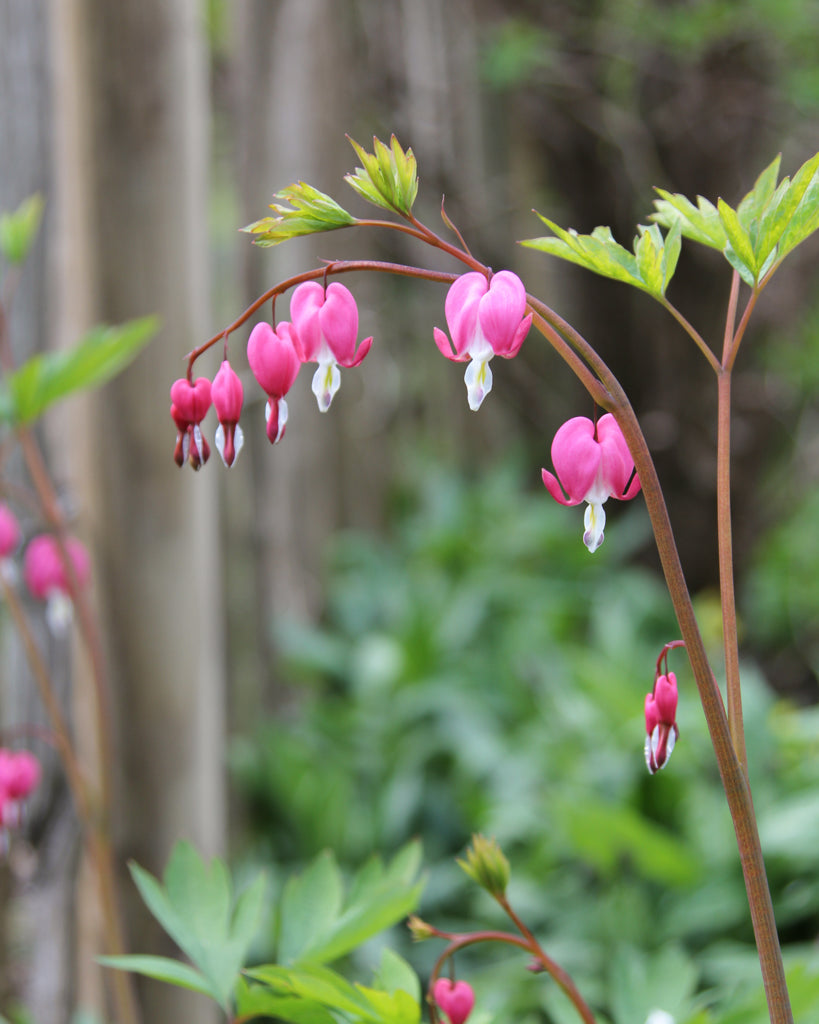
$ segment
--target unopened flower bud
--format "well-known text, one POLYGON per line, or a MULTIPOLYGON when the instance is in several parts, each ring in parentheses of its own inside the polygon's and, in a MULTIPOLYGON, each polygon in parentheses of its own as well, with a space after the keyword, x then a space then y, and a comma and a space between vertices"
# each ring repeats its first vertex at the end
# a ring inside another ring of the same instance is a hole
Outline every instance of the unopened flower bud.
POLYGON ((239 378, 225 358, 211 385, 211 397, 219 422, 215 437, 216 447, 226 466, 231 467, 243 444, 243 433, 238 423, 243 405, 243 387, 239 378))
POLYGON ((411 933, 413 941, 423 941, 436 935, 436 931, 433 927, 416 915, 411 915, 407 921, 407 925, 411 933))
POLYGON ((473 835, 471 846, 467 848, 465 860, 458 860, 459 866, 479 885, 496 898, 504 895, 509 882, 510 868, 509 863, 496 840, 486 838, 479 834, 473 835))

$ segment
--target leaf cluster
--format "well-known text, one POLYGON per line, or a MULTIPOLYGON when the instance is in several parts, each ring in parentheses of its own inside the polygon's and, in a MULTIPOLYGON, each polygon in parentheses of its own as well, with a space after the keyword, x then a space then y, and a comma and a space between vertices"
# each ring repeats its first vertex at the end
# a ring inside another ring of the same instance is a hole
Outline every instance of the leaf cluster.
POLYGON ((254 235, 254 243, 262 247, 270 247, 292 238, 350 226, 356 223, 356 219, 345 210, 329 196, 306 183, 297 182, 275 193, 275 198, 287 202, 288 206, 273 203, 270 208, 274 211, 274 216, 268 216, 248 225, 240 230, 254 235))
POLYGON ((414 972, 397 954, 385 949, 372 988, 352 984, 328 966, 408 915, 417 905, 424 882, 418 878, 421 855, 419 843, 408 844, 388 865, 373 857, 355 876, 347 892, 333 853, 321 853, 302 874, 291 878, 284 887, 275 915, 277 962, 244 970, 252 944, 267 911, 265 876, 259 875, 235 900, 233 883, 225 863, 217 858, 206 864, 189 843, 179 843, 173 850, 161 883, 138 865, 131 864, 131 873, 147 907, 191 962, 168 957, 133 955, 101 958, 103 963, 195 991, 215 1000, 225 1012, 246 1019, 272 1017, 295 1024, 331 1024, 339 1018, 364 1024, 416 1024, 420 1017, 420 985, 414 972))
POLYGON ((581 235, 572 229, 565 230, 539 213, 540 218, 550 229, 554 235, 525 240, 521 244, 527 247, 551 254, 580 265, 603 276, 630 284, 658 298, 663 296, 676 268, 681 246, 680 226, 672 225, 665 239, 656 225, 640 226, 639 233, 635 238, 632 253, 616 242, 609 227, 598 226, 590 235, 581 235))
POLYGON ((748 285, 755 287, 768 278, 790 252, 819 228, 819 152, 802 165, 792 178, 785 177, 777 183, 781 158, 777 157, 758 177, 753 188, 735 209, 720 198, 715 205, 699 196, 695 205, 684 196, 659 189, 654 220, 670 229, 676 225, 684 236, 721 252, 748 285))
POLYGON ((373 152, 369 153, 354 140, 348 139, 364 166, 356 168, 354 173, 344 176, 347 183, 366 200, 380 207, 406 216, 410 214, 418 189, 417 166, 412 149, 403 150, 393 134, 388 147, 377 138, 373 137, 373 152))

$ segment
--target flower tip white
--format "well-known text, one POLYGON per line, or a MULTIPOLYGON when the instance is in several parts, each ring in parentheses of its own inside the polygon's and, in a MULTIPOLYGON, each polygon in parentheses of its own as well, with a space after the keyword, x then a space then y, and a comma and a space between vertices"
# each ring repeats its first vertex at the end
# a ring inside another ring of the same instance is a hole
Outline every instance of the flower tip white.
POLYGON ((586 508, 584 518, 585 531, 583 537, 583 542, 590 553, 594 553, 602 544, 604 539, 604 530, 606 519, 605 511, 602 504, 590 502, 586 508))
POLYGON ((336 363, 320 364, 314 374, 311 387, 317 401, 318 407, 321 412, 327 412, 340 385, 340 371, 336 363))
POLYGON ((473 411, 477 411, 485 398, 492 389, 493 383, 492 371, 487 360, 473 359, 467 367, 464 377, 467 393, 469 408, 473 411))
POLYGON ((68 595, 59 590, 55 589, 48 596, 46 602, 45 616, 46 622, 53 635, 58 636, 65 634, 73 619, 73 603, 68 595))

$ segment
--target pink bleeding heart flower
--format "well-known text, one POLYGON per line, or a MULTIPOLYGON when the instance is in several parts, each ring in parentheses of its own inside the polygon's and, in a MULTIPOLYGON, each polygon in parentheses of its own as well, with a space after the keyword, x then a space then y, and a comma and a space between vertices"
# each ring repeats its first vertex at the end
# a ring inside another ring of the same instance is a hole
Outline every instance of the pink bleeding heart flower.
POLYGON ((666 675, 660 675, 656 678, 653 691, 645 696, 645 723, 646 727, 645 758, 649 773, 654 774, 668 762, 679 735, 676 719, 678 696, 676 677, 674 673, 670 672, 666 675))
POLYGON ((567 506, 576 505, 583 501, 588 503, 584 519, 585 530, 583 540, 589 551, 594 552, 603 542, 606 517, 603 505, 610 496, 620 500, 630 500, 640 491, 640 481, 634 470, 634 463, 621 429, 611 414, 605 414, 595 423, 585 417, 574 417, 562 425, 556 433, 551 449, 552 460, 559 479, 545 469, 541 470, 543 482, 550 494, 560 503, 567 506), (561 484, 568 494, 568 498, 564 497, 561 484))
POLYGON ((265 412, 267 437, 274 445, 284 437, 288 415, 288 407, 284 397, 293 385, 301 366, 301 361, 295 345, 290 323, 281 321, 275 330, 267 323, 260 323, 254 327, 248 340, 247 355, 251 370, 256 380, 268 396, 265 412))
POLYGON ((474 1003, 474 993, 471 986, 465 981, 454 982, 446 978, 438 978, 433 986, 433 996, 436 1003, 447 1016, 451 1024, 464 1024, 473 1009, 474 1003))
MULTIPOLYGON (((72 619, 71 585, 57 540, 53 535, 41 534, 32 539, 25 551, 23 569, 23 576, 27 586, 33 597, 46 602, 46 620, 54 632, 62 632, 72 619)), ((70 537, 65 540, 66 553, 70 560, 78 586, 84 587, 89 584, 91 572, 90 559, 86 548, 78 539, 70 537)))
POLYGON ((326 289, 316 281, 303 283, 295 289, 290 302, 292 338, 301 362, 318 362, 318 367, 312 380, 312 390, 316 397, 320 411, 327 411, 340 385, 340 366, 348 368, 359 365, 368 353, 372 343, 372 337, 365 338, 356 348, 359 321, 357 305, 350 291, 338 282, 331 283, 326 289))
POLYGON ((0 503, 0 559, 7 559, 16 549, 20 540, 20 527, 14 514, 6 504, 0 503))
POLYGON ((495 354, 509 359, 517 354, 531 326, 532 314, 526 315, 526 292, 521 280, 511 271, 500 271, 489 280, 480 272, 469 272, 459 277, 450 287, 445 303, 445 315, 452 339, 452 344, 442 330, 434 328, 435 342, 444 356, 452 361, 470 361, 464 376, 470 410, 476 411, 492 388, 493 379, 489 362, 495 354))
POLYGON ((174 451, 174 458, 178 466, 182 467, 187 459, 195 471, 206 463, 210 455, 209 445, 201 433, 200 425, 211 405, 211 383, 206 377, 200 377, 194 383, 186 378, 177 379, 170 388, 171 406, 170 413, 177 427, 177 439, 174 451))
POLYGON ((41 771, 38 759, 28 751, 14 752, 0 747, 0 827, 16 827, 21 822, 23 803, 39 783, 41 771))
POLYGON ((231 467, 243 445, 243 432, 238 423, 243 405, 243 387, 240 379, 230 365, 229 361, 225 358, 211 385, 211 397, 219 422, 214 441, 220 455, 226 466, 231 467))

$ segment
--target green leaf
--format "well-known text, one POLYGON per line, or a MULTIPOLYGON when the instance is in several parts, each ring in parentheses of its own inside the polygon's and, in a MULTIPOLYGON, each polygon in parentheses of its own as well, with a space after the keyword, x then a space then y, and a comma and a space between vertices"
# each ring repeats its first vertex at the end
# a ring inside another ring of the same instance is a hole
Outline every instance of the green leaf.
POLYGON ((198 992, 219 1001, 218 997, 205 977, 191 966, 175 959, 158 956, 138 955, 100 956, 97 961, 104 966, 139 974, 161 981, 198 992))
POLYGON ((243 1019, 253 1017, 269 1017, 297 1024, 337 1024, 336 1018, 321 1004, 295 996, 277 994, 264 984, 250 984, 245 978, 240 978, 236 990, 236 1002, 237 1016, 243 1019))
POLYGON ((272 217, 268 216, 245 227, 240 230, 256 235, 253 243, 263 247, 273 246, 291 238, 327 231, 354 225, 357 220, 329 196, 303 182, 297 182, 286 187, 275 194, 275 198, 288 202, 289 206, 274 204, 270 207, 276 215, 272 217))
POLYGON ((385 948, 382 952, 380 964, 374 978, 374 983, 376 987, 392 994, 398 991, 402 991, 407 994, 418 1004, 421 1000, 421 985, 418 976, 411 966, 400 956, 389 948, 385 948))
POLYGON ((723 252, 727 241, 717 208, 701 196, 697 196, 697 206, 693 205, 685 196, 674 194, 658 188, 657 192, 661 198, 654 203, 656 210, 651 219, 667 229, 678 223, 682 236, 723 252))
POLYGON ((630 252, 614 240, 609 227, 598 227, 589 235, 581 235, 572 229, 567 231, 545 217, 537 214, 553 233, 553 237, 546 236, 522 241, 522 245, 557 256, 612 279, 624 282, 641 289, 658 298, 662 297, 675 269, 679 253, 679 227, 673 226, 666 241, 657 226, 641 227, 634 244, 634 253, 630 252))
POLYGON ((325 1006, 329 1009, 350 1015, 355 1019, 375 1022, 379 1019, 368 1000, 358 987, 351 984, 331 969, 317 965, 307 965, 297 968, 288 968, 277 965, 266 965, 244 971, 247 977, 265 983, 278 994, 295 996, 325 1006))
POLYGON ((635 1021, 645 1021, 653 1009, 663 1009, 674 1019, 682 1019, 695 1008, 692 1003, 698 980, 698 972, 693 962, 683 951, 671 946, 651 955, 621 944, 617 949, 611 967, 611 1002, 615 1024, 631 1024, 635 1021))
POLYGON ((729 261, 740 273, 747 282, 753 286, 756 276, 756 261, 753 247, 751 240, 736 211, 720 198, 718 202, 718 209, 720 217, 727 239, 725 254, 729 261))
POLYGON ((100 326, 94 329, 75 347, 67 350, 38 354, 6 377, 0 392, 0 420, 13 425, 29 423, 43 414, 52 404, 74 392, 100 386, 126 367, 156 332, 158 324, 156 317, 146 317, 115 327, 100 326))
POLYGON ((415 158, 411 148, 404 151, 393 134, 389 148, 377 138, 373 138, 373 153, 369 153, 355 141, 348 137, 351 144, 363 165, 356 168, 354 173, 344 176, 348 184, 366 200, 382 208, 398 212, 406 216, 410 214, 418 190, 417 167, 415 158))
POLYGON ((42 218, 44 200, 40 194, 34 194, 23 201, 14 212, 0 215, 0 252, 10 264, 20 265, 24 262, 36 237, 42 218))
POLYGON ((378 858, 373 858, 353 880, 348 899, 342 910, 340 903, 340 890, 334 887, 339 874, 331 854, 322 855, 302 878, 289 883, 283 897, 280 915, 279 959, 285 962, 296 960, 300 963, 328 963, 340 958, 369 939, 405 918, 417 907, 425 883, 417 878, 421 856, 421 845, 415 841, 403 848, 385 870, 378 858), (316 910, 314 924, 299 924, 300 919, 309 915, 317 900, 311 893, 311 888, 317 893, 322 892, 327 906, 316 910), (287 936, 290 928, 304 940, 299 943, 287 936))
POLYGON ((284 964, 291 964, 305 957, 312 948, 320 944, 325 934, 332 928, 341 911, 343 892, 341 875, 332 852, 324 851, 301 876, 292 877, 285 886, 279 909, 278 922, 278 960, 284 964))
POLYGON ((165 887, 136 864, 130 865, 132 875, 147 906, 162 926, 199 969, 205 978, 214 997, 223 1007, 227 1007, 249 947, 260 921, 265 882, 261 876, 246 890, 233 908, 232 887, 227 868, 217 857, 207 865, 189 843, 178 843, 174 848, 164 875, 165 887))

